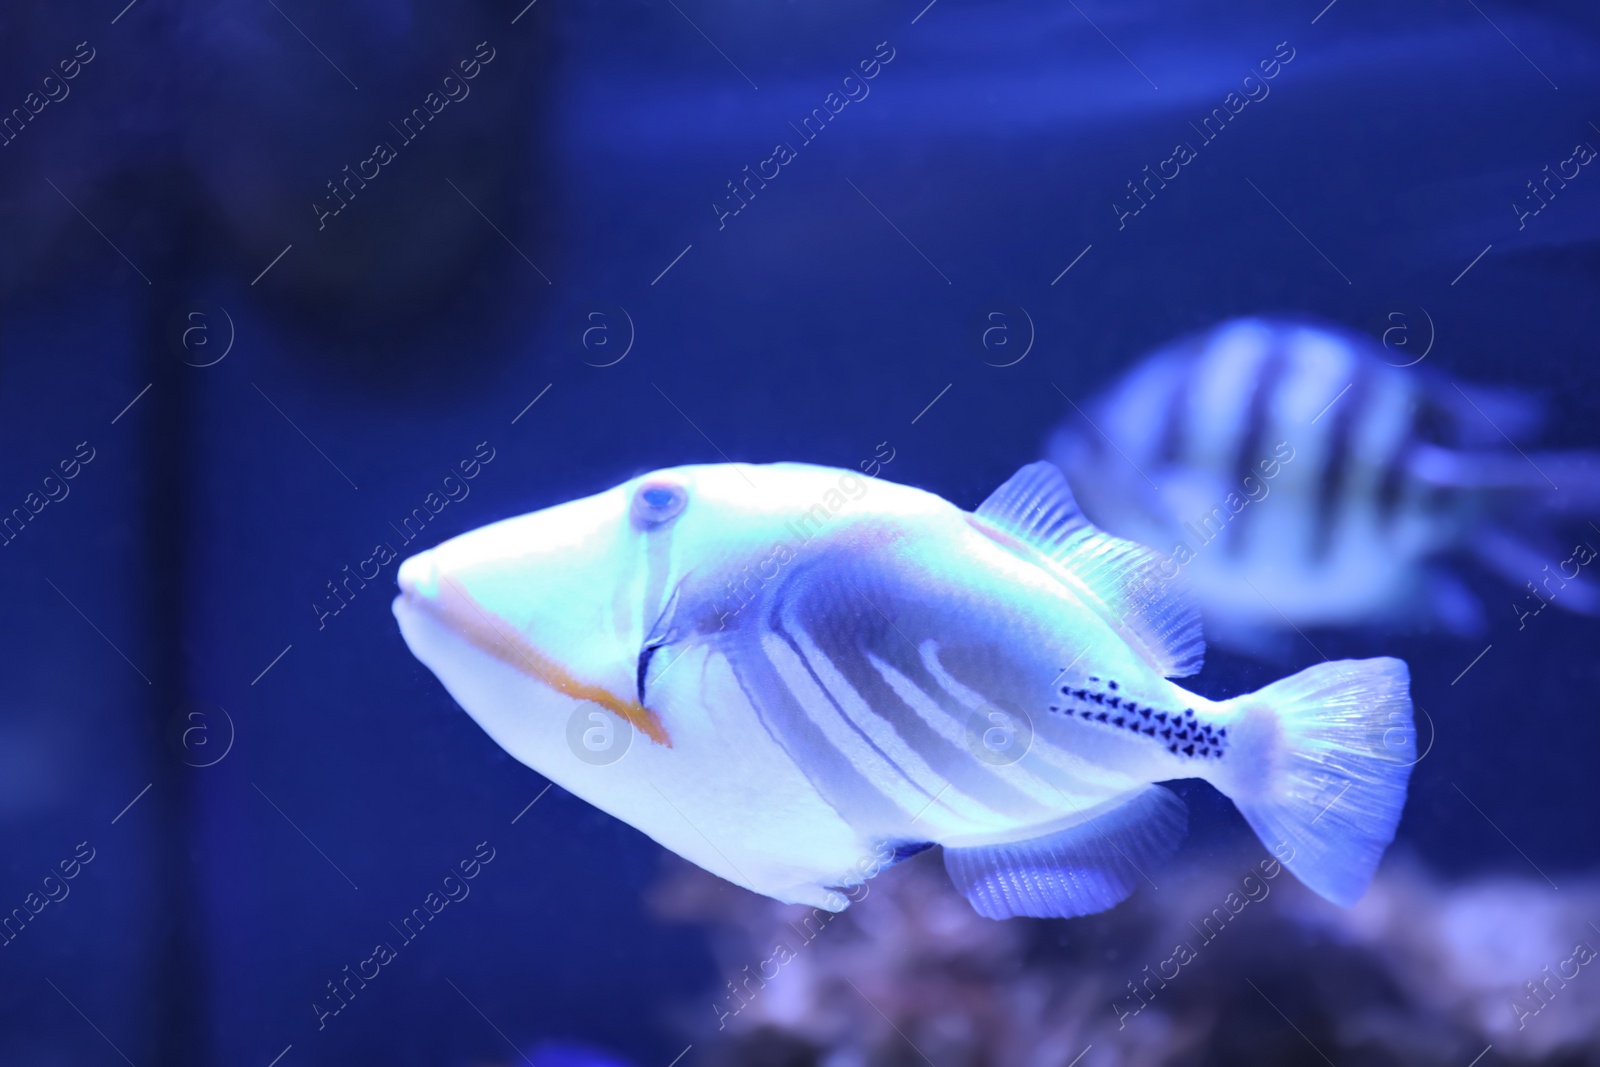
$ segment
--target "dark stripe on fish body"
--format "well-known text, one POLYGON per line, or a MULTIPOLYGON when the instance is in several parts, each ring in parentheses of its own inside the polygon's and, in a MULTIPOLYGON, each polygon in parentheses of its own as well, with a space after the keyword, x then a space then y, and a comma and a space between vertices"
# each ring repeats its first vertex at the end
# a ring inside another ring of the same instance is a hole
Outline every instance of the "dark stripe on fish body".
POLYGON ((1335 530, 1345 508, 1344 492, 1353 464, 1354 435, 1364 411, 1371 382, 1370 370, 1363 361, 1355 360, 1352 364, 1352 377, 1347 395, 1339 397, 1332 412, 1332 423, 1328 432, 1326 453, 1318 489, 1310 550, 1310 561, 1321 563, 1331 552, 1335 530))
POLYGON ((774 664, 757 648, 753 656, 738 656, 734 675, 762 726, 817 790, 819 796, 848 822, 862 818, 881 821, 903 818, 901 807, 888 799, 825 735, 786 688, 774 664), (831 751, 835 758, 823 756, 831 751))
MULTIPOLYGON (((974 758, 971 752, 946 739, 897 693, 863 650, 863 635, 858 631, 847 633, 824 633, 808 629, 808 633, 832 665, 860 697, 868 712, 883 720, 893 732, 935 772, 942 775, 959 792, 999 813, 1028 810, 1039 802, 992 773, 990 766, 974 758)), ((973 711, 942 687, 913 647, 899 634, 880 624, 876 630, 884 647, 875 650, 960 729, 966 730, 973 711), (905 652, 905 662, 896 661, 905 652)))
POLYGON ((1406 478, 1416 444, 1424 436, 1431 414, 1427 411, 1428 403, 1424 398, 1417 397, 1408 429, 1391 454, 1380 477, 1376 498, 1377 527, 1381 530, 1391 527, 1398 516, 1406 485, 1406 478))
POLYGON ((1441 516, 1459 509, 1462 495, 1462 491, 1456 487, 1440 484, 1431 486, 1423 498, 1423 507, 1432 516, 1441 516))
MULTIPOLYGON (((1269 351, 1258 367, 1243 432, 1235 459, 1233 484, 1242 491, 1247 478, 1259 478, 1255 465, 1261 459, 1265 440, 1275 412, 1277 395, 1289 369, 1290 363, 1286 331, 1272 330, 1269 336, 1269 351)), ((1243 554, 1249 522, 1247 518, 1256 510, 1247 508, 1232 519, 1227 529, 1226 553, 1236 558, 1243 554)))
POLYGON ((1163 463, 1169 465, 1176 464, 1182 457, 1188 429, 1188 406, 1197 372, 1207 353, 1203 351, 1179 362, 1183 372, 1172 375, 1172 388, 1165 405, 1159 449, 1159 457, 1163 463))
MULTIPOLYGON (((782 607, 780 603, 775 605, 769 619, 769 628, 790 648, 814 683, 827 699, 843 722, 847 724, 875 755, 891 768, 913 788, 931 801, 935 794, 930 793, 914 780, 899 764, 883 751, 843 707, 818 674, 801 647, 782 623, 780 616, 782 607)), ((848 762, 848 757, 836 746, 830 746, 848 762)), ((798 698, 791 692, 797 705, 803 707, 798 698)), ((774 670, 781 676, 781 672, 774 663, 774 670)))
POLYGON ((1415 434, 1419 440, 1443 446, 1457 446, 1461 435, 1456 414, 1448 405, 1440 403, 1428 390, 1418 390, 1417 395, 1417 404, 1415 424, 1415 434))
MULTIPOLYGON (((888 825, 904 817, 903 809, 884 795, 827 736, 788 689, 780 670, 760 645, 760 627, 752 626, 730 646, 726 655, 736 681, 768 736, 784 751, 817 791, 818 795, 846 821, 868 820, 888 825)), ((783 597, 774 595, 771 604, 782 604, 783 597)))

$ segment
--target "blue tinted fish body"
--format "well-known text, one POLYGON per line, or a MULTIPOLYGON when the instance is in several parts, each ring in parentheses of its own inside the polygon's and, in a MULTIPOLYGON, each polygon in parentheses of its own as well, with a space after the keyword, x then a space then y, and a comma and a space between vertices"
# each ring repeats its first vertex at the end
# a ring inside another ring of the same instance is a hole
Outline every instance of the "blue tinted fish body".
MULTIPOLYGON (((1468 633, 1482 627, 1483 607, 1441 563, 1451 553, 1469 552, 1520 586, 1571 553, 1554 549, 1547 527, 1552 515, 1596 499, 1600 464, 1584 454, 1530 454, 1510 442, 1537 422, 1533 404, 1517 393, 1464 387, 1425 367, 1398 367, 1399 358, 1373 341, 1346 331, 1297 321, 1245 319, 1187 338, 1153 355, 1064 425, 1048 448, 1092 517, 1110 531, 1160 549, 1168 576, 1182 572, 1201 599, 1213 637, 1239 644, 1264 631, 1298 627, 1417 623, 1468 633)), ((1577 584, 1563 591, 1564 607, 1590 611, 1600 608, 1600 598, 1577 584)))
POLYGON ((1028 466, 972 514, 920 490, 814 466, 686 467, 654 473, 598 495, 474 531, 403 563, 395 612, 408 644, 499 743, 532 767, 721 877, 782 900, 836 909, 884 865, 938 843, 954 881, 984 915, 1076 915, 1113 906, 1184 833, 1184 804, 1159 781, 1201 776, 1229 795, 1291 868, 1322 894, 1346 904, 1361 893, 1398 821, 1408 770, 1410 708, 1405 665, 1392 659, 1326 664, 1234 700, 1209 701, 1171 680, 1198 671, 1204 652, 1196 609, 1154 571, 1156 554, 1090 526, 1053 466, 1028 466), (608 730, 634 736, 620 760, 587 759, 581 738, 608 730))

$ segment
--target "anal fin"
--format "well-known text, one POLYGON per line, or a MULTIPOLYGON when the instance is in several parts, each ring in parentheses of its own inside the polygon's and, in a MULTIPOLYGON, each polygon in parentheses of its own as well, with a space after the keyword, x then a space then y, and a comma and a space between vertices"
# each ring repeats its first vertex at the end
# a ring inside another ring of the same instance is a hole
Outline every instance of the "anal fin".
POLYGON ((993 919, 1016 917, 1071 917, 1110 909, 1147 881, 1152 867, 1172 853, 1187 829, 1186 804, 1167 788, 1153 784, 1110 806, 1086 812, 1083 822, 1039 837, 1002 844, 944 849, 945 865, 952 880, 980 915, 993 919))

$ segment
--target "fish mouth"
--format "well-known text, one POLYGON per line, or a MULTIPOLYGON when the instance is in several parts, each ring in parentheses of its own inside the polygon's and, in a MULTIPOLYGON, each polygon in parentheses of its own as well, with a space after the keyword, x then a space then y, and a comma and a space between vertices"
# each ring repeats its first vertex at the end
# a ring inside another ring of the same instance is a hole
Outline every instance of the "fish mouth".
POLYGON ((671 748, 671 740, 658 714, 632 699, 620 697, 602 685, 581 680, 510 625, 480 604, 455 577, 439 566, 433 549, 405 559, 396 574, 401 593, 392 603, 392 610, 405 629, 406 614, 421 615, 449 630, 474 647, 561 694, 579 702, 591 702, 617 715, 656 744, 671 748))
POLYGON ((436 596, 438 592, 439 573, 434 551, 425 551, 403 560, 397 572, 397 582, 401 590, 401 595, 397 600, 412 598, 423 600, 436 596))

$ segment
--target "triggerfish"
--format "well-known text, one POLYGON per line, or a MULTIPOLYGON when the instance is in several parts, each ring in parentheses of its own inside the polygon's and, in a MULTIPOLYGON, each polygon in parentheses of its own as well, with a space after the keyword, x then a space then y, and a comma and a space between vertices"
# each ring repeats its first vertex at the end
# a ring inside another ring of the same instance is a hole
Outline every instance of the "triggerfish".
POLYGON ((1408 667, 1394 658, 1325 662, 1252 693, 1214 702, 1167 680, 1198 672, 1205 652, 1197 610, 1158 572, 1160 554, 1092 527, 1053 465, 1026 466, 971 514, 928 492, 836 469, 794 464, 685 466, 644 475, 602 493, 473 530, 403 562, 394 610, 408 646, 499 745, 525 764, 719 877, 781 901, 839 910, 884 866, 937 844, 954 883, 983 916, 1073 916, 1107 909, 1129 895, 1186 832, 1185 803, 1159 782, 1199 777, 1229 796, 1260 837, 1308 887, 1344 906, 1362 895, 1399 821, 1414 751, 1408 667), (627 739, 618 759, 598 755, 604 737, 627 739))
POLYGON ((1473 635, 1485 629, 1484 608, 1449 563, 1466 554, 1517 587, 1499 617, 1522 625, 1548 603, 1584 613, 1600 613, 1600 586, 1579 571, 1598 554, 1587 542, 1559 541, 1558 528, 1600 505, 1600 454, 1525 450, 1517 445, 1539 422, 1533 399, 1513 389, 1465 385, 1419 361, 1423 355, 1339 328, 1288 319, 1238 319, 1163 347, 1070 417, 1048 446, 1048 456, 1064 470, 1091 519, 1109 531, 1162 550, 1162 574, 1184 573, 1202 605, 1209 636, 1219 643, 1259 652, 1297 641, 1292 628, 1377 626, 1473 635))

